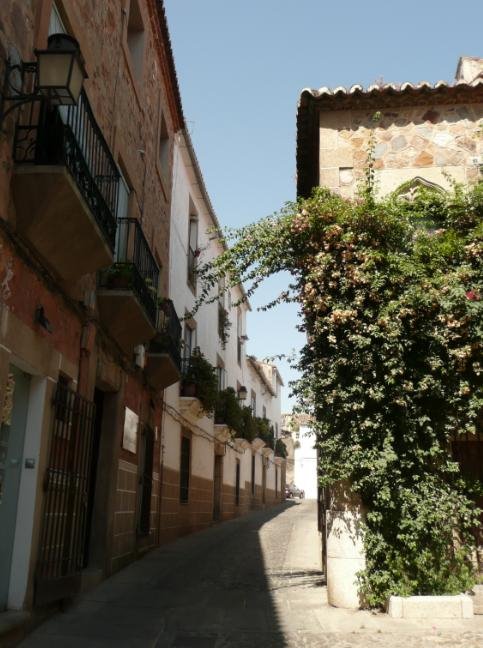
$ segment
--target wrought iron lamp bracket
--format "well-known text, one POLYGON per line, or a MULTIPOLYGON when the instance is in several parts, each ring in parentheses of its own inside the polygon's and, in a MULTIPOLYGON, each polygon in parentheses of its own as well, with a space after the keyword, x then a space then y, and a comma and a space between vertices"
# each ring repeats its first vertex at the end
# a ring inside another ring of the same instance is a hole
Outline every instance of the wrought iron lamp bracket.
POLYGON ((30 93, 23 92, 25 76, 30 73, 35 79, 37 74, 38 66, 37 62, 23 62, 12 64, 10 59, 7 59, 3 86, 0 95, 0 133, 5 133, 3 126, 5 120, 11 112, 25 104, 38 100, 42 97, 38 90, 34 81, 33 91, 30 93), (6 108, 7 101, 10 105, 6 108))

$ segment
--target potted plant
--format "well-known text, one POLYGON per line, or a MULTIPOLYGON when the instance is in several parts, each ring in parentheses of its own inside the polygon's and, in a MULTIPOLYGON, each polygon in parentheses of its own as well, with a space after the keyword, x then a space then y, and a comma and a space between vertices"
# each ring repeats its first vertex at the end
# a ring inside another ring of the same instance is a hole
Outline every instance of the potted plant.
POLYGON ((126 290, 130 290, 132 283, 132 272, 133 268, 132 264, 116 263, 103 272, 103 278, 106 285, 109 289, 126 290))
POLYGON ((231 386, 221 391, 218 394, 215 410, 215 424, 224 424, 234 430, 239 436, 243 428, 243 416, 242 409, 239 404, 235 390, 231 386))
POLYGON ((245 439, 251 442, 257 435, 257 429, 256 422, 253 416, 251 408, 248 406, 243 406, 242 411, 243 425, 240 436, 245 439))
POLYGON ((218 395, 216 371, 215 369, 198 349, 193 352, 189 360, 183 376, 181 388, 182 396, 196 396, 200 402, 205 413, 209 414, 214 411, 218 395))
POLYGON ((274 449, 274 445, 275 445, 273 428, 269 424, 269 422, 267 418, 256 417, 255 421, 256 421, 257 434, 256 435, 264 441, 266 445, 272 449, 274 449))
POLYGON ((275 456, 283 458, 287 458, 287 449, 285 445, 282 440, 280 438, 276 440, 275 445, 275 456))

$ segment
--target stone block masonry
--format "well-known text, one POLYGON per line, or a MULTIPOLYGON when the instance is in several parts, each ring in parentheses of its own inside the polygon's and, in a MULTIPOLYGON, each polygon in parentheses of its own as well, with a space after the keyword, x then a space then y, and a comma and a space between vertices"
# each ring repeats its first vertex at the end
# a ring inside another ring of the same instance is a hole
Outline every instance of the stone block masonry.
POLYGON ((469 103, 458 105, 423 105, 380 110, 380 119, 374 122, 374 115, 378 109, 320 111, 320 150, 319 154, 320 184, 336 190, 343 196, 352 197, 364 175, 364 170, 367 164, 371 131, 374 137, 374 166, 379 190, 383 195, 394 190, 404 182, 419 176, 444 188, 449 187, 451 179, 468 184, 476 182, 479 176, 479 161, 483 153, 483 145, 479 132, 483 116, 483 105, 469 103))

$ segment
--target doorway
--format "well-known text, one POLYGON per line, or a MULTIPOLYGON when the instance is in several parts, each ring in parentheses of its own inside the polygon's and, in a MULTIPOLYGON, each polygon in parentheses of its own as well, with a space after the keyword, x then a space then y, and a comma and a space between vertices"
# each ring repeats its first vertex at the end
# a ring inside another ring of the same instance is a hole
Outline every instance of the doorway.
POLYGON ((7 381, 5 400, 3 407, 0 411, 0 527, 1 531, 0 536, 0 610, 7 608, 13 547, 16 525, 18 498, 22 468, 25 433, 27 418, 30 384, 30 376, 13 366, 10 366, 7 381))
POLYGON ((41 605, 74 595, 81 588, 81 572, 85 564, 84 554, 86 547, 86 527, 93 455, 92 449, 96 426, 95 403, 85 399, 72 389, 66 380, 60 379, 57 385, 53 405, 54 409, 49 454, 44 480, 44 497, 43 516, 35 585, 35 604, 41 605))
POLYGON ((213 521, 219 521, 221 514, 221 501, 222 485, 223 463, 223 455, 215 455, 214 460, 214 489, 213 512, 213 521))

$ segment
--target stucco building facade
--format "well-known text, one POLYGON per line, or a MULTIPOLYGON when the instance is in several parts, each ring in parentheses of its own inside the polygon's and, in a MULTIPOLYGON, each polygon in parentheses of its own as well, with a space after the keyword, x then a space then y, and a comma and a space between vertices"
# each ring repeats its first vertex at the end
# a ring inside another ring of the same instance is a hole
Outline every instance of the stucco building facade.
MULTIPOLYGON (((188 133, 184 130, 176 137, 174 158, 170 268, 170 295, 177 311, 183 318, 183 356, 188 359, 193 349, 198 349, 217 371, 219 391, 230 387, 238 394, 243 391, 254 416, 266 418, 275 431, 280 428, 281 417, 280 390, 282 381, 276 367, 262 363, 245 353, 248 339, 246 315, 250 308, 242 286, 214 289, 210 299, 193 313, 201 288, 199 279, 192 272, 192 263, 201 264, 219 255, 225 249, 219 236, 220 226, 205 186, 201 170, 188 133), (220 313, 224 313, 226 336, 220 327, 220 313)), ((167 388, 163 430, 163 496, 161 533, 163 538, 170 539, 205 527, 217 520, 224 520, 281 500, 284 469, 283 461, 260 439, 250 441, 236 437, 234 432, 203 412, 196 396, 186 396, 178 383, 167 388), (184 499, 180 499, 181 455, 183 447, 188 456, 185 460, 190 466, 189 491, 184 499)))

